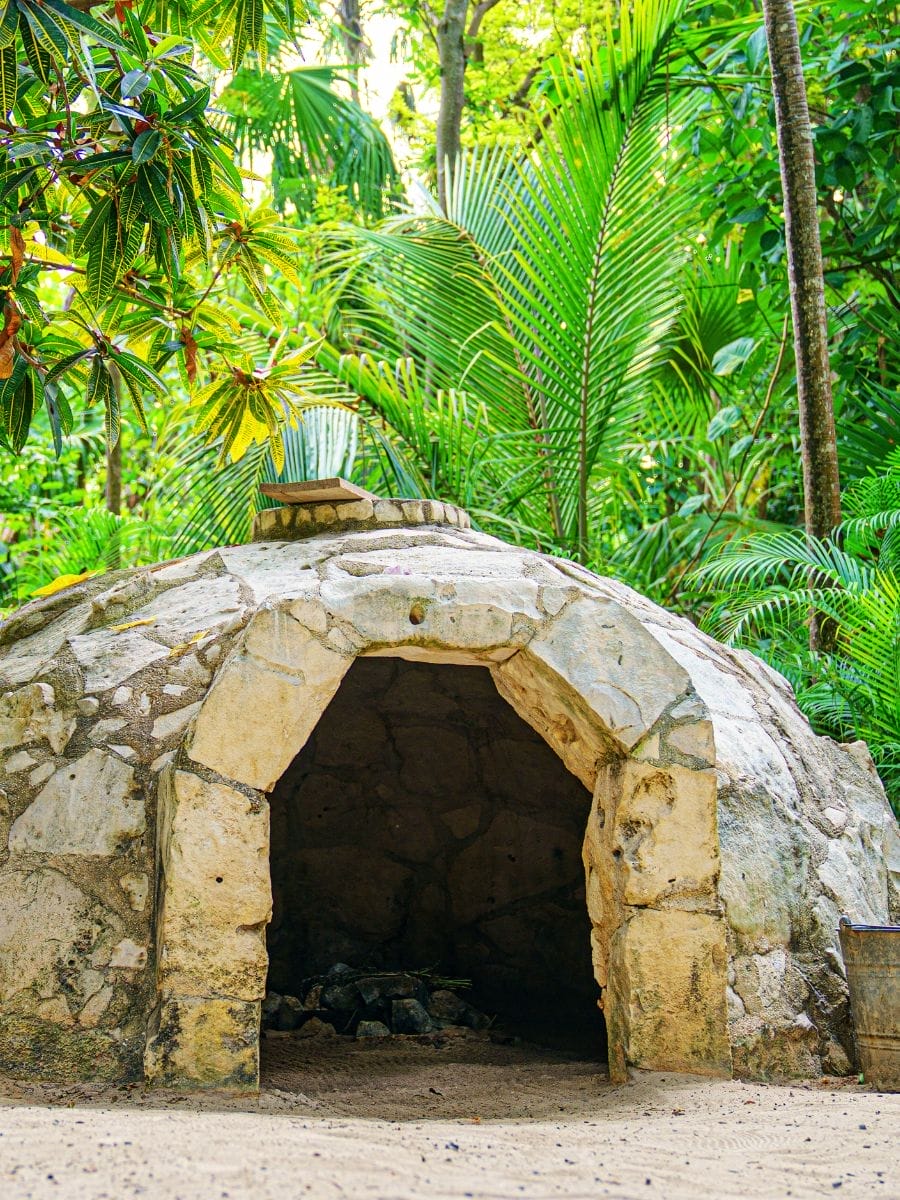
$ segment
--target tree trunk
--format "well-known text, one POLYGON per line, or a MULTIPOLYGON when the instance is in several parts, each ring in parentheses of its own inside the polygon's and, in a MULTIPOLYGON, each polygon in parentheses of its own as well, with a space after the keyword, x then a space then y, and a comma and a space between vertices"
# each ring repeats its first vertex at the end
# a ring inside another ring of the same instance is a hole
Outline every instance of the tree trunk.
POLYGON ((827 325, 822 261, 817 210, 812 137, 796 22, 791 0, 763 0, 769 51, 784 202, 788 268, 792 311, 801 431, 807 532, 816 537, 827 537, 841 520, 839 472, 827 340, 827 325))
MULTIPOLYGON (((795 14, 791 0, 763 0, 775 112, 785 216, 786 243, 798 389, 806 529, 811 537, 826 538, 841 520, 840 485, 827 338, 827 321, 817 207, 812 136, 795 14)), ((814 615, 811 624, 811 643, 814 649, 833 642, 833 631, 823 626, 814 615)))
POLYGON ((436 134, 437 176, 438 201, 442 210, 447 212, 448 178, 459 156, 461 147, 461 121, 464 104, 464 82, 466 58, 464 41, 468 0, 446 0, 445 10, 435 30, 439 54, 441 85, 436 134))
MULTIPOLYGON (((117 516, 121 515, 122 499, 122 477, 121 434, 114 445, 106 448, 106 472, 105 497, 107 510, 117 516)), ((117 530, 112 535, 106 554, 105 566, 109 569, 118 569, 121 565, 121 549, 117 530)))
MULTIPOLYGON (((368 52, 362 31, 359 0, 339 0, 337 12, 346 63, 360 66, 364 65, 368 57, 368 52)), ((358 105, 360 101, 359 78, 359 71, 351 71, 350 76, 351 97, 358 105)))
POLYGON ((106 507, 108 511, 116 515, 120 515, 122 502, 122 471, 121 448, 121 435, 113 447, 107 446, 106 455, 106 462, 107 468, 105 490, 106 507))

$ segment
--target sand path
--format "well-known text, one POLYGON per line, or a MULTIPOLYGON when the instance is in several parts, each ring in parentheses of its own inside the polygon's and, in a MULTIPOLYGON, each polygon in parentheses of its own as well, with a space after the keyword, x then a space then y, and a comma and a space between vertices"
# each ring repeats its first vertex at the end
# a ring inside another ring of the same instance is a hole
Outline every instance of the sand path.
POLYGON ((100 1092, 84 1087, 55 1089, 0 1083, 0 1195, 3 1200, 292 1200, 302 1197, 366 1200, 485 1200, 610 1197, 651 1199, 877 1197, 900 1197, 900 1097, 867 1093, 853 1083, 783 1087, 642 1073, 625 1087, 612 1087, 597 1066, 554 1052, 461 1039, 436 1046, 408 1041, 360 1045, 343 1039, 307 1041, 284 1037, 266 1042, 264 1090, 258 1099, 225 1101, 143 1095, 137 1088, 100 1092))

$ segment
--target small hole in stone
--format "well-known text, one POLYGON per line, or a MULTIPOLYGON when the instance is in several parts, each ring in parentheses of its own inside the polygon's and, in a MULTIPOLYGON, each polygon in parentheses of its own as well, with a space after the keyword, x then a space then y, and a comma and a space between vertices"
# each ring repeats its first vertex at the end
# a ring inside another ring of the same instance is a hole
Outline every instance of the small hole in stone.
POLYGON ((411 607, 409 615, 410 624, 417 625, 421 624, 424 619, 425 614, 425 610, 423 605, 416 603, 411 607))
POLYGON ((621 858, 622 854, 622 849, 613 849, 613 858, 617 859, 621 858))
POLYGON ((217 884, 221 884, 223 881, 223 877, 217 875, 216 880, 215 880, 217 884))

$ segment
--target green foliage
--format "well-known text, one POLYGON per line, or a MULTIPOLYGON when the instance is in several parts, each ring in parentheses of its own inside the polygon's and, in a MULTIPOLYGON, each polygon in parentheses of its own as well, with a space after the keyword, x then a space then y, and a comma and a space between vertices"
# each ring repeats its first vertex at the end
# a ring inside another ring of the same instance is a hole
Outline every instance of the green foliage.
MULTIPOLYGON (((245 0, 228 3, 103 5, 87 13, 58 0, 10 0, 0 14, 0 136, 7 154, 0 170, 0 446, 19 454, 37 414, 44 413, 58 454, 79 402, 102 411, 109 446, 117 442, 126 404, 146 432, 148 405, 166 402, 173 368, 186 389, 197 388, 197 424, 233 458, 264 438, 278 460, 282 427, 304 407, 302 369, 316 343, 296 346, 279 361, 249 361, 240 344, 245 323, 265 322, 272 348, 292 322, 282 287, 272 285, 273 275, 301 288, 295 234, 264 206, 249 212, 243 198, 246 173, 236 163, 236 148, 211 114, 210 67, 229 67, 247 80, 246 58, 261 68, 276 22, 282 39, 292 36, 301 13, 292 4, 245 0), (239 288, 258 318, 222 302, 239 288)), ((347 182, 374 169, 377 157, 392 179, 393 162, 382 137, 357 107, 331 91, 328 71, 313 75, 291 72, 295 134, 292 146, 311 170, 323 167, 350 128, 369 146, 368 156, 357 147, 336 175, 347 182)), ((281 137, 277 116, 260 134, 262 150, 281 137)), ((382 189, 382 181, 373 181, 369 200, 382 189)))
POLYGON ((280 67, 277 71, 240 70, 218 98, 217 105, 225 115, 222 125, 239 150, 248 155, 258 150, 272 155, 272 184, 276 206, 283 210, 288 200, 302 216, 308 216, 314 207, 317 189, 324 182, 341 189, 361 212, 371 217, 382 218, 400 184, 389 142, 376 122, 356 104, 335 93, 334 84, 343 80, 336 68, 327 66, 280 67))
MULTIPOLYGON (((543 138, 528 156, 502 148, 464 158, 452 183, 448 214, 393 218, 379 228, 349 231, 355 246, 340 281, 346 336, 393 362, 413 359, 427 410, 438 415, 449 397, 465 391, 469 415, 450 442, 437 438, 439 468, 417 449, 420 475, 448 487, 450 458, 464 455, 469 500, 550 545, 586 560, 592 556, 590 511, 597 481, 614 469, 622 439, 638 415, 648 378, 656 368, 675 316, 682 250, 676 237, 691 206, 690 192, 671 186, 683 148, 662 133, 684 122, 692 100, 688 91, 672 95, 665 78, 681 3, 643 0, 622 17, 618 37, 580 63, 560 64, 553 72, 554 103, 546 115, 543 138), (473 496, 472 468, 489 455, 491 467, 475 473, 485 492, 473 496)), ((379 379, 363 368, 357 387, 377 409, 379 379)), ((407 448, 418 441, 403 430, 407 448)))
POLYGON ((896 809, 900 810, 900 451, 895 451, 880 469, 854 483, 843 498, 848 518, 829 540, 816 542, 797 530, 753 537, 728 549, 697 573, 714 600, 703 624, 719 638, 754 649, 794 682, 798 702, 819 730, 843 740, 866 739, 896 809), (814 610, 835 621, 838 640, 833 654, 812 653, 808 647, 808 615, 814 610))

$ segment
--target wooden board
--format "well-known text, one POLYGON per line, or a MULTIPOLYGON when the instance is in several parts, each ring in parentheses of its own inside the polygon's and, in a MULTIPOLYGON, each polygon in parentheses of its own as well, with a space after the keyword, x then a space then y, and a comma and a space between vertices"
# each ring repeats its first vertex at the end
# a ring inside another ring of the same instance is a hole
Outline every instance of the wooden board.
POLYGON ((330 478, 290 483, 272 484, 263 484, 260 489, 264 495, 287 505, 353 501, 362 499, 377 500, 377 496, 341 478, 330 478))

